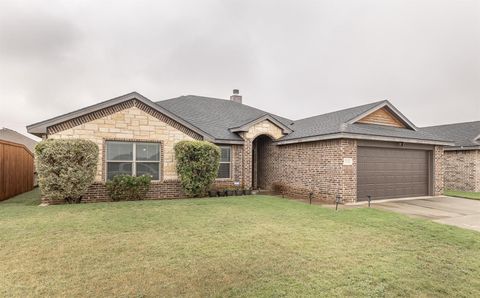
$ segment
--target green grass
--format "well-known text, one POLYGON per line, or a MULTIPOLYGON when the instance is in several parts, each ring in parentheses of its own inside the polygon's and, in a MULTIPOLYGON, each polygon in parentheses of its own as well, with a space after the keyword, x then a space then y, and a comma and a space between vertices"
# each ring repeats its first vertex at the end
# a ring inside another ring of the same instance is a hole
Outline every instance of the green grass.
POLYGON ((449 196, 459 197, 464 198, 478 200, 480 200, 480 192, 468 192, 460 191, 446 190, 444 194, 444 195, 449 196))
POLYGON ((38 206, 40 203, 41 205, 40 192, 38 187, 30 191, 9 199, 1 202, 1 207, 14 206, 38 206))
POLYGON ((117 296, 121 297, 192 296, 264 296, 411 296, 434 297, 449 296, 480 297, 480 233, 378 210, 365 208, 341 209, 338 213, 332 209, 274 197, 260 196, 183 200, 107 203, 37 207, 39 193, 33 192, 0 204, 0 297, 48 296, 90 297, 117 296))

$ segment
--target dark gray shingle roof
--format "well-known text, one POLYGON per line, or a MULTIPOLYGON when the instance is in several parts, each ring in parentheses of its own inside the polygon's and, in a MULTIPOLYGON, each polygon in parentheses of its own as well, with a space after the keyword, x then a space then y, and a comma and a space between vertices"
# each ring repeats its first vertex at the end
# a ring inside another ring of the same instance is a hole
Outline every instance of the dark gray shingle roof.
POLYGON ((216 138, 220 140, 230 140, 243 141, 237 134, 229 131, 230 128, 238 127, 243 125, 265 115, 269 115, 288 127, 292 121, 288 119, 242 104, 229 100, 206 97, 189 95, 174 98, 156 102, 161 107, 173 113, 216 138))
POLYGON ((338 133, 408 139, 430 141, 448 142, 449 140, 427 132, 379 125, 359 124, 348 124, 351 120, 377 107, 382 107, 386 105, 396 110, 389 102, 385 100, 312 117, 294 121, 242 104, 228 100, 190 95, 155 102, 160 106, 216 138, 222 140, 242 140, 237 134, 229 131, 229 128, 240 126, 264 115, 270 115, 294 131, 283 137, 280 143, 319 136, 338 134, 338 133))
POLYGON ((419 130, 430 133, 442 138, 446 138, 455 142, 455 147, 480 147, 480 121, 476 121, 474 122, 470 122, 450 124, 444 125, 425 127, 419 130))
POLYGON ((308 137, 342 133, 347 134, 353 134, 373 136, 401 138, 409 139, 433 141, 448 141, 450 140, 423 131, 379 125, 349 123, 353 119, 373 109, 386 105, 393 107, 388 101, 385 100, 368 104, 346 109, 312 117, 295 121, 291 128, 295 131, 285 137, 281 140, 291 140, 308 137))
POLYGON ((368 139, 391 141, 419 142, 431 144, 450 144, 449 139, 427 131, 419 130, 388 101, 381 101, 294 121, 242 104, 229 100, 190 95, 154 102, 136 92, 132 92, 88 107, 27 126, 27 131, 38 136, 42 136, 46 134, 49 127, 115 105, 132 100, 136 100, 167 116, 202 136, 207 140, 219 143, 223 142, 242 143, 242 138, 234 130, 240 131, 250 124, 263 119, 269 119, 282 127, 283 131, 288 134, 279 140, 279 144, 304 141, 311 141, 315 139, 324 139, 345 138, 368 139), (398 116, 408 129, 398 128, 380 125, 356 124, 355 122, 370 113, 384 107, 398 116))
POLYGON ((345 127, 345 123, 361 114, 366 112, 383 102, 383 101, 368 104, 328 113, 294 121, 294 124, 290 127, 295 131, 284 138, 285 140, 302 138, 306 137, 337 133, 341 132, 345 127))

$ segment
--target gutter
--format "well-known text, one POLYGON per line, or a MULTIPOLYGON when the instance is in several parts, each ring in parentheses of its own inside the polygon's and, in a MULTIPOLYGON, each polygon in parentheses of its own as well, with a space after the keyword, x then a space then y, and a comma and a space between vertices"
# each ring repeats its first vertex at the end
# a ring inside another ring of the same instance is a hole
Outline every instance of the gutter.
POLYGON ((480 145, 476 145, 478 146, 456 146, 448 147, 444 148, 444 151, 465 151, 476 150, 480 150, 480 145))
POLYGON ((371 140, 379 141, 402 142, 420 144, 451 146, 455 145, 453 142, 436 140, 427 140, 407 138, 381 136, 361 134, 345 133, 334 133, 332 134, 324 135, 302 138, 293 139, 289 140, 280 140, 274 143, 278 145, 297 144, 298 143, 318 141, 324 140, 341 139, 343 138, 348 139, 371 140))

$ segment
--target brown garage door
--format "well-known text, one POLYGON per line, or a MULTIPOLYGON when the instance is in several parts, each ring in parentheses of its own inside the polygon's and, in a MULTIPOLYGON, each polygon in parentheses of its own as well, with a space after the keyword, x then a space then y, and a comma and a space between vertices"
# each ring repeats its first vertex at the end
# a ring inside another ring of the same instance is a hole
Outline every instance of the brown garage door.
POLYGON ((367 200, 367 196, 371 195, 373 200, 378 199, 423 196, 429 195, 429 151, 421 150, 395 149, 364 147, 358 147, 357 172, 357 200, 362 201, 367 200))

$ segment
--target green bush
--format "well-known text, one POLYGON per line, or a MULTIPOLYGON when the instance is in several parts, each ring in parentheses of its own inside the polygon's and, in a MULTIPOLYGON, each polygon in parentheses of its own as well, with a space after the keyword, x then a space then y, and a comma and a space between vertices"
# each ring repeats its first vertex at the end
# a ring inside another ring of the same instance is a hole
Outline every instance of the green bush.
POLYGON ((45 197, 56 200, 63 199, 68 203, 79 203, 87 189, 93 182, 96 174, 99 150, 97 145, 91 141, 79 139, 71 139, 65 140, 47 140, 39 142, 35 148, 35 156, 36 170, 38 174, 38 183, 42 193, 45 197))
POLYGON ((107 181, 106 185, 108 193, 111 199, 115 201, 128 200, 140 200, 144 199, 149 189, 151 178, 150 176, 143 175, 138 177, 127 175, 118 175, 114 176, 112 180, 107 181))
POLYGON ((182 188, 188 196, 198 197, 204 195, 217 176, 220 158, 220 148, 214 144, 204 141, 181 141, 175 145, 176 168, 181 182, 182 188))

